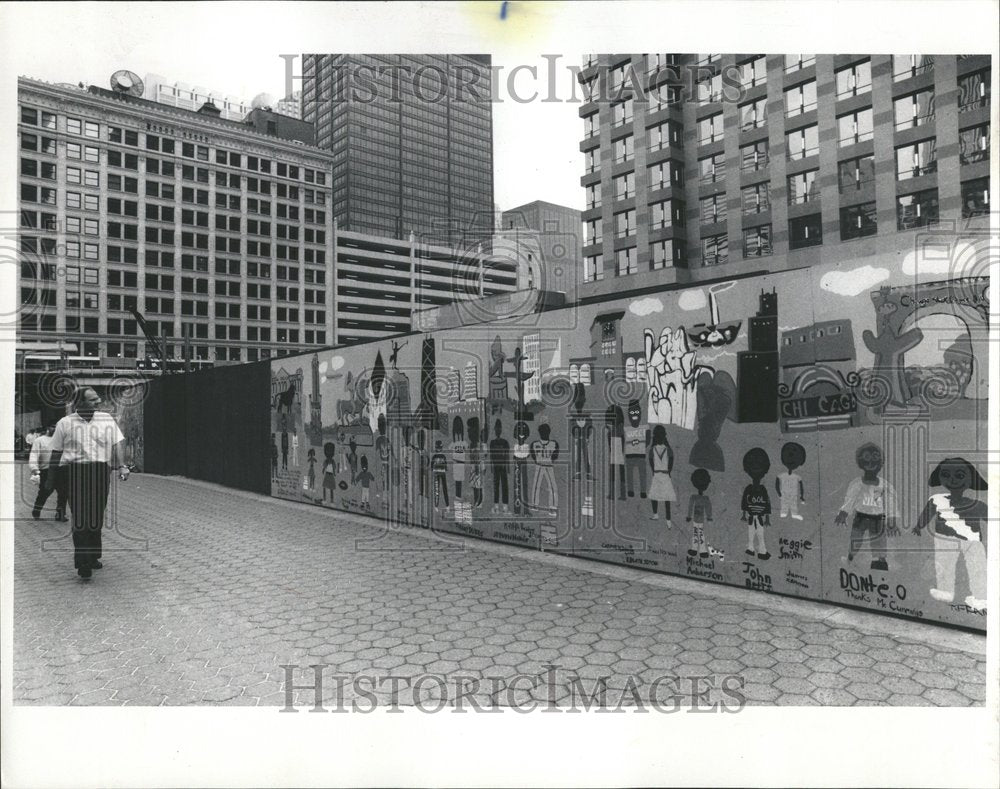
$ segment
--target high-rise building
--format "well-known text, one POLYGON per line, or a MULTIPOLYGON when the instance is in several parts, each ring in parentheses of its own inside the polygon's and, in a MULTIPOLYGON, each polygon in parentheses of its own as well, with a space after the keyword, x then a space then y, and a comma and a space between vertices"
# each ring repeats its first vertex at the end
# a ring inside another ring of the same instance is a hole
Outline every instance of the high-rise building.
POLYGON ((64 342, 67 355, 82 357, 86 365, 157 358, 131 311, 138 311, 161 342, 166 357, 180 359, 186 332, 195 365, 254 360, 317 346, 343 344, 410 331, 410 310, 512 291, 516 286, 514 267, 493 263, 476 251, 434 245, 412 237, 405 241, 341 231, 331 214, 332 154, 301 141, 309 124, 256 107, 240 122, 227 120, 209 103, 197 110, 182 109, 102 88, 77 89, 24 78, 19 80, 20 340, 32 343, 64 342))
POLYGON ((473 360, 466 363, 463 373, 462 388, 462 400, 475 400, 479 399, 479 367, 473 360))
POLYGON ((318 145, 333 152, 334 203, 333 216, 344 230, 403 239, 411 233, 435 239, 451 238, 448 234, 470 230, 488 235, 493 223, 493 160, 490 56, 472 55, 383 55, 303 54, 302 118, 315 124, 318 145))
POLYGON ((894 256, 913 249, 916 234, 935 224, 981 222, 989 210, 990 62, 989 56, 623 54, 588 56, 579 77, 588 99, 579 110, 585 126, 581 149, 585 156, 584 263, 579 291, 584 301, 663 286, 886 254, 894 256))
POLYGON ((148 73, 144 81, 143 98, 177 108, 197 111, 209 100, 218 107, 222 118, 235 121, 242 121, 252 107, 249 103, 231 96, 225 96, 220 92, 207 89, 201 86, 192 86, 182 82, 168 83, 165 77, 154 73, 148 73))
POLYGON ((576 279, 582 264, 582 238, 581 211, 545 201, 535 201, 502 212, 499 227, 494 236, 493 249, 494 256, 513 255, 518 261, 518 289, 537 289, 575 294, 576 279))
POLYGON ((291 94, 275 102, 273 108, 274 112, 294 118, 301 118, 302 104, 302 91, 296 91, 291 94))

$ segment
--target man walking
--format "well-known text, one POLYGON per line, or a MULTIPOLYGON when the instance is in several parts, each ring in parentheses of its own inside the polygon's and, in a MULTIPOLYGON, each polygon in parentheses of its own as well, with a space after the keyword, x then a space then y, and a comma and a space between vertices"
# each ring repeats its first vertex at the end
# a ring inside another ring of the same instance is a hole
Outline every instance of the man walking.
POLYGON ((74 564, 81 578, 91 578, 93 569, 101 569, 102 540, 101 535, 109 489, 111 467, 116 468, 122 480, 128 479, 129 469, 122 463, 124 437, 112 416, 96 408, 103 402, 95 390, 89 387, 78 390, 75 400, 75 412, 58 421, 52 439, 50 465, 60 465, 67 482, 69 505, 73 513, 72 535, 74 546, 74 564))
POLYGON ((55 423, 48 425, 45 433, 35 437, 32 444, 28 462, 32 480, 38 483, 39 489, 32 510, 32 517, 36 520, 40 518, 41 512, 54 489, 57 493, 56 520, 67 521, 65 514, 67 495, 66 482, 57 465, 51 464, 51 451, 52 439, 55 429, 55 423), (49 484, 51 477, 53 484, 49 484))

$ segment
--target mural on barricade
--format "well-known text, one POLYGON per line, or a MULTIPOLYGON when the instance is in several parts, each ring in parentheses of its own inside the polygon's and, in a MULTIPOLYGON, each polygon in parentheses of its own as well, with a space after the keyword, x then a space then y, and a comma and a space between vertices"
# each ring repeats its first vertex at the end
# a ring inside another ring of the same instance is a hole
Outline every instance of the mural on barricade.
POLYGON ((595 558, 713 581, 984 628, 987 514, 985 496, 988 281, 984 276, 928 283, 913 278, 813 268, 576 307, 575 329, 543 312, 529 322, 499 321, 279 359, 272 362, 271 470, 273 495, 442 531, 595 558))

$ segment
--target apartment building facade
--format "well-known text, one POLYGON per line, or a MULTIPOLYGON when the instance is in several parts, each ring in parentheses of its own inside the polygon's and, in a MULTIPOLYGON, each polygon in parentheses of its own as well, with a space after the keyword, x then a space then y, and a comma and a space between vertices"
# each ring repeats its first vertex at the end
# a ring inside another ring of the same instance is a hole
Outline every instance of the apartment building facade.
POLYGON ((579 77, 587 99, 579 111, 585 126, 581 147, 586 163, 581 183, 586 193, 581 297, 593 299, 607 294, 888 253, 906 253, 923 229, 981 221, 989 210, 990 60, 988 56, 860 55, 740 55, 624 54, 588 56, 579 77))

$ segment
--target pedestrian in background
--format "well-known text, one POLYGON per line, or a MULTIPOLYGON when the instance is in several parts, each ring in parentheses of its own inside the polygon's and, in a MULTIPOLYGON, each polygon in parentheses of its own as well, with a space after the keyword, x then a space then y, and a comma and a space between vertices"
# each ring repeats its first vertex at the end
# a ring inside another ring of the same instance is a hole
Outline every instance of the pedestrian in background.
POLYGON ((46 502, 54 489, 57 494, 56 514, 55 519, 59 521, 67 521, 65 513, 67 497, 66 481, 56 465, 51 464, 51 446, 56 425, 52 422, 44 433, 35 437, 32 443, 28 463, 32 480, 38 484, 39 488, 32 510, 32 517, 37 521, 46 502), (51 476, 53 484, 49 485, 51 476))
MULTIPOLYGON (((91 578, 93 570, 102 568, 102 530, 109 489, 111 469, 116 468, 122 481, 128 479, 129 469, 122 461, 124 454, 124 436, 112 416, 106 412, 97 410, 102 401, 94 389, 86 387, 77 391, 75 398, 75 412, 59 420, 52 437, 50 465, 60 465, 60 473, 65 474, 69 505, 73 515, 72 535, 74 546, 74 565, 82 578, 91 578)), ((50 477, 49 485, 55 484, 50 477)))

